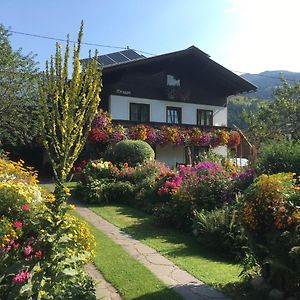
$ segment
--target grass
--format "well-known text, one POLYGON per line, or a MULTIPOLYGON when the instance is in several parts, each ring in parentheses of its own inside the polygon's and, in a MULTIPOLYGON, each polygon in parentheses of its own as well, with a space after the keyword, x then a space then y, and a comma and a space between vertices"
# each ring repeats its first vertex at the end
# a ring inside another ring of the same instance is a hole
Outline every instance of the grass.
MULTIPOLYGON (((183 300, 176 292, 169 288, 168 288, 160 281, 145 267, 133 258, 118 245, 97 229, 85 220, 88 224, 92 233, 94 236, 96 241, 96 245, 94 262, 96 266, 101 272, 107 281, 109 281, 120 293, 123 299, 148 300, 183 300)), ((76 216, 83 220, 80 216, 76 214, 76 216)))
MULTIPOLYGON (((182 300, 182 297, 174 291, 165 285, 151 272, 126 252, 122 247, 118 245, 97 229, 87 221, 74 212, 71 212, 80 219, 86 222, 95 238, 96 243, 94 263, 106 280, 112 284, 120 293, 124 300, 128 300, 132 299, 137 300, 182 300)), ((41 187, 49 191, 50 191, 54 188, 54 184, 40 184, 41 187)), ((73 189, 76 183, 71 182, 66 184, 67 188, 73 189)))
MULTIPOLYGON (((43 183, 45 184, 40 183, 39 186, 49 191, 53 191, 55 187, 55 183, 43 183)), ((77 183, 78 182, 70 181, 72 182, 67 182, 66 181, 65 186, 72 190, 73 189, 76 187, 77 183)))
MULTIPOLYGON (((202 281, 219 289, 226 294, 236 300, 242 299, 245 300, 254 298, 251 291, 247 291, 248 287, 240 280, 239 276, 241 269, 239 265, 224 259, 199 245, 194 237, 182 232, 168 228, 163 228, 155 226, 151 216, 129 206, 90 206, 89 208, 102 217, 131 235, 137 239, 153 248, 182 268, 202 281)), ((121 274, 115 274, 114 270, 110 275, 110 267, 104 268, 101 264, 101 260, 97 262, 98 254, 95 263, 99 269, 110 282, 122 293, 121 289, 118 285, 119 280, 117 277, 121 274)), ((101 235, 106 238, 108 243, 114 243, 97 230, 91 226, 93 234, 96 236, 98 246, 96 251, 100 255, 111 246, 107 245, 103 251, 101 245, 106 245, 101 239, 101 235)), ((154 292, 149 299, 169 299, 164 296, 161 298, 159 297, 168 291, 166 287, 158 292, 154 292)), ((147 293, 141 298, 138 297, 133 299, 148 299, 147 293)), ((72 189, 75 185, 71 183, 67 186, 72 189)), ((111 251, 106 251, 109 257, 111 251)), ((260 298, 255 295, 255 299, 260 300, 260 298)), ((134 274, 129 276, 133 279, 134 274)), ((121 249, 120 246, 114 244, 121 249)), ((132 288, 128 287, 129 291, 132 288)), ((46 188, 50 187, 45 185, 46 188)), ((135 263, 135 260, 131 258, 135 263)))
POLYGON ((208 250, 203 248, 196 242, 194 237, 182 232, 168 228, 162 228, 154 226, 152 217, 136 209, 126 206, 103 206, 99 207, 91 206, 89 208, 102 217, 131 235, 136 239, 155 249, 176 264, 204 282, 221 290, 228 295, 238 299, 246 299, 238 297, 244 292, 239 276, 241 269, 239 265, 224 259, 208 250))

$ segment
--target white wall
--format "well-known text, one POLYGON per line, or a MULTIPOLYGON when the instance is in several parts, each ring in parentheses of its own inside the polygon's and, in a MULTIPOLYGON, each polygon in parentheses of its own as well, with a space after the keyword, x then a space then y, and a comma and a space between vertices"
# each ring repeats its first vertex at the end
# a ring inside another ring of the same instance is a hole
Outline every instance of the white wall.
POLYGON ((155 122, 166 122, 166 106, 182 107, 182 123, 196 125, 197 121, 197 109, 201 109, 212 110, 214 114, 213 119, 213 126, 227 126, 227 107, 214 106, 210 105, 204 105, 188 103, 168 101, 161 100, 157 100, 142 98, 138 98, 127 96, 111 95, 109 101, 109 111, 113 119, 125 120, 129 120, 129 103, 137 103, 150 104, 150 121, 155 122))
POLYGON ((184 146, 178 145, 167 144, 165 145, 158 145, 156 148, 156 160, 163 162, 170 167, 175 167, 177 162, 178 163, 185 163, 185 151, 184 146))
POLYGON ((212 151, 217 154, 221 155, 225 157, 227 157, 227 146, 217 146, 219 147, 212 148, 212 151))

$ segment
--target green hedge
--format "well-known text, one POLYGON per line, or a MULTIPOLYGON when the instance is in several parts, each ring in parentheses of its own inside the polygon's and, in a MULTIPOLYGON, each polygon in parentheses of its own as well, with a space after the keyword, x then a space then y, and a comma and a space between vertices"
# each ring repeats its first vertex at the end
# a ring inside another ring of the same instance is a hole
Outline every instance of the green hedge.
POLYGON ((257 169, 260 174, 264 174, 265 173, 270 174, 274 174, 282 172, 291 172, 295 173, 300 177, 300 142, 283 141, 281 142, 274 142, 264 145, 258 159, 257 165, 257 169))

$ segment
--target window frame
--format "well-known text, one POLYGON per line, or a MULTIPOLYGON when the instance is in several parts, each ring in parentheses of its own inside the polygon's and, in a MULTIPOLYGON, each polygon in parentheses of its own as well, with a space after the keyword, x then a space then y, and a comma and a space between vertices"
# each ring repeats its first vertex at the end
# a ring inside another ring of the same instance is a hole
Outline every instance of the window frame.
POLYGON ((171 106, 167 106, 166 109, 166 123, 171 124, 182 124, 182 107, 171 106), (168 122, 168 111, 171 110, 176 110, 178 115, 178 123, 176 123, 168 122))
POLYGON ((129 105, 129 121, 140 122, 150 122, 150 104, 146 103, 142 103, 130 102, 129 105), (142 106, 147 107, 147 121, 142 121, 141 118, 141 112, 139 108, 138 117, 137 119, 139 120, 132 120, 132 115, 133 105, 136 105, 141 107, 142 106))
POLYGON ((197 109, 197 125, 200 126, 213 126, 213 110, 201 109, 197 109), (204 112, 205 113, 204 124, 201 124, 201 112, 204 112), (207 113, 210 112, 211 114, 210 119, 209 117, 210 123, 211 124, 208 124, 206 123, 207 119, 206 113, 207 113))

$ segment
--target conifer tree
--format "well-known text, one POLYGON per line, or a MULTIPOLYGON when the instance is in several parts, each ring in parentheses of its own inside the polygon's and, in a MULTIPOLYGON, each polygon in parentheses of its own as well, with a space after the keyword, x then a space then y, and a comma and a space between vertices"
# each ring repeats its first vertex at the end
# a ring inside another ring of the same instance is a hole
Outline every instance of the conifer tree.
POLYGON ((64 55, 62 54, 61 47, 57 42, 55 56, 50 58, 50 64, 47 60, 45 71, 39 85, 39 117, 40 115, 43 144, 48 153, 54 173, 56 184, 55 193, 57 197, 57 205, 62 202, 65 197, 64 188, 64 184, 68 175, 85 144, 90 128, 93 119, 97 112, 100 101, 100 93, 102 85, 101 80, 102 73, 97 61, 97 50, 94 57, 89 59, 86 65, 82 67, 79 59, 81 43, 83 34, 83 21, 78 36, 78 42, 74 46, 72 64, 73 62, 73 71, 70 79, 68 75, 68 67, 70 51, 69 42, 69 35, 64 55))

